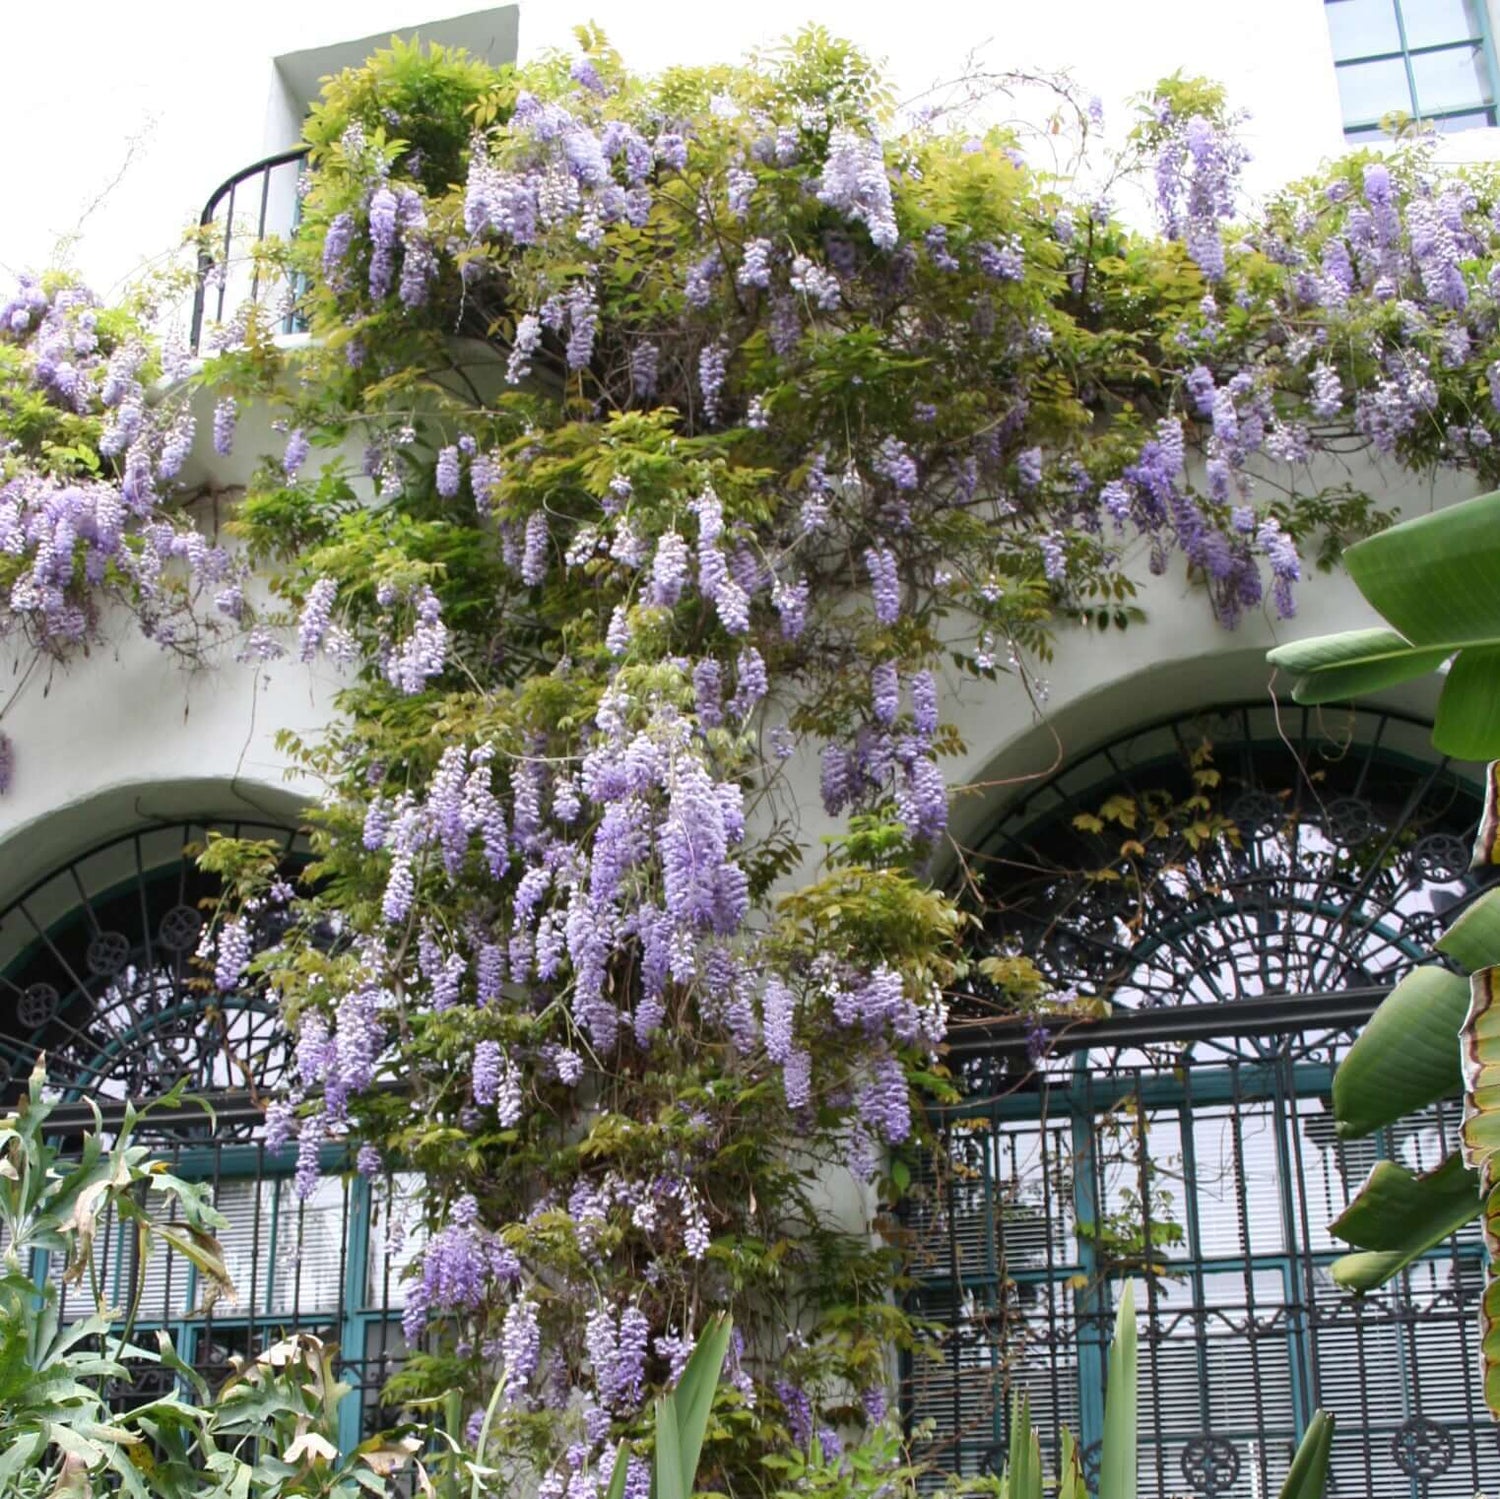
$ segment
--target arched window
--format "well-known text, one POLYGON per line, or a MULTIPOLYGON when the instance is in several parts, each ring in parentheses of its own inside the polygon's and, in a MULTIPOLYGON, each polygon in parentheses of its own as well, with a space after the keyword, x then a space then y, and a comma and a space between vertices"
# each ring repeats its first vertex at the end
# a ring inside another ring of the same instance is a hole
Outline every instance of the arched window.
MULTIPOLYGON (((351 1447, 375 1412, 374 1399, 400 1352, 401 1271, 421 1242, 415 1233, 401 1243, 398 1228, 415 1183, 394 1174, 372 1182, 357 1175, 341 1145, 325 1145, 317 1187, 305 1201, 294 1193, 295 1149, 270 1150, 264 1142, 262 1104, 287 1081, 293 1053, 275 1003, 256 982, 222 995, 195 954, 220 885, 195 859, 211 831, 275 843, 290 878, 309 860, 306 840, 293 829, 270 824, 189 820, 140 828, 63 863, 0 913, 0 1095, 15 1098, 41 1056, 59 1106, 52 1117, 64 1145, 94 1124, 89 1102, 100 1106, 108 1130, 127 1100, 141 1106, 179 1083, 214 1107, 211 1115, 195 1105, 149 1115, 138 1133, 184 1177, 211 1182, 214 1203, 229 1222, 218 1234, 236 1294, 233 1303, 204 1295, 192 1266, 169 1251, 156 1254, 145 1266, 138 1329, 169 1328, 179 1353, 209 1378, 228 1373, 230 1357, 254 1352, 296 1328, 340 1345, 344 1378, 356 1387, 341 1414, 341 1438, 351 1447)), ((118 1304, 129 1304, 139 1275, 134 1236, 112 1223, 94 1239, 99 1284, 118 1304)), ((90 1278, 61 1289, 64 1320, 92 1313, 90 1278)), ((252 929, 258 945, 273 939, 279 913, 268 905, 252 929)), ((57 1277, 62 1267, 41 1255, 34 1274, 57 1277)))
MULTIPOLYGON (((103 844, 60 866, 0 912, 0 1079, 9 1093, 45 1052, 51 1087, 64 1099, 145 1103, 185 1079, 190 1090, 222 1102, 225 1095, 253 1094, 256 1102, 282 1085, 291 1059, 287 1038, 273 1003, 253 984, 229 995, 216 994, 195 954, 219 882, 199 869, 194 854, 211 832, 272 842, 282 850, 288 876, 308 860, 305 843, 293 830, 266 824, 187 822, 145 828, 103 844)), ((243 1110, 218 1130, 245 1134, 258 1116, 243 1110)), ((267 912, 258 938, 269 937, 276 915, 267 912)))
POLYGON ((1265 703, 1158 726, 1104 747, 1033 790, 1003 816, 968 865, 981 901, 987 975, 954 1020, 954 1059, 967 1100, 938 1119, 945 1150, 909 1217, 919 1276, 914 1305, 947 1327, 943 1363, 912 1366, 908 1411, 937 1426, 933 1453, 949 1470, 970 1473, 995 1463, 1012 1393, 1025 1389, 1044 1428, 1068 1425, 1097 1453, 1107 1339, 1119 1286, 1133 1279, 1141 1312, 1143 1494, 1274 1494, 1313 1408, 1336 1412, 1335 1467, 1342 1493, 1468 1494, 1500 1483, 1500 1450, 1474 1383, 1482 1244, 1469 1232, 1422 1259, 1383 1291, 1356 1302, 1332 1283, 1327 1266, 1347 1248, 1328 1229, 1380 1154, 1430 1169, 1453 1147, 1458 1107, 1446 1103, 1369 1141, 1337 1140, 1327 1103, 1333 1068, 1358 1026, 1473 891, 1468 852, 1481 805, 1475 770, 1434 758, 1426 726, 1386 714, 1308 711, 1265 703), (1017 998, 1046 996, 1047 1017, 1023 1024, 1008 1016, 1017 998))

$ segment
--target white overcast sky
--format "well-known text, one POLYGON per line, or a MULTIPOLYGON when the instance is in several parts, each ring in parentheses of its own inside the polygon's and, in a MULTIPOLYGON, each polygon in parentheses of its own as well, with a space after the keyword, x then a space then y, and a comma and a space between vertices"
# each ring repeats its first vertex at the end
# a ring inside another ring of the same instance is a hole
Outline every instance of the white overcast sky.
MULTIPOLYGON (((106 294, 149 258, 169 250, 217 181, 263 154, 271 57, 478 8, 476 0, 255 0, 243 5, 187 0, 0 0, 0 33, 8 66, 0 103, 0 274, 38 268, 53 260, 58 239, 75 233, 70 262, 106 294)), ((960 74, 971 56, 989 68, 1069 69, 1085 92, 1100 93, 1118 121, 1123 99, 1176 67, 1218 75, 1257 113, 1251 133, 1263 182, 1311 167, 1339 141, 1321 0, 1261 0, 1254 6, 1217 0, 946 0, 606 0, 522 0, 520 45, 523 59, 550 45, 568 46, 574 23, 597 20, 633 67, 734 59, 816 20, 886 59, 903 97, 960 74)))

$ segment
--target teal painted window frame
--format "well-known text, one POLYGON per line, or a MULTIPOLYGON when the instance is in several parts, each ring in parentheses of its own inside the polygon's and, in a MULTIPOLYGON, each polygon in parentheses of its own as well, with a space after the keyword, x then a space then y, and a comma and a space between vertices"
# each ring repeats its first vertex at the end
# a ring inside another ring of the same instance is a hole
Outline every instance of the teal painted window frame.
MULTIPOLYGON (((1500 94, 1496 91, 1500 76, 1491 24, 1489 0, 1478 0, 1478 35, 1414 47, 1409 45, 1404 8, 1422 0, 1388 0, 1392 6, 1398 34, 1398 46, 1396 50, 1357 55, 1334 60, 1335 77, 1342 69, 1371 63, 1401 61, 1408 93, 1404 104, 1393 100, 1387 112, 1403 111, 1416 120, 1434 123, 1475 114, 1486 114, 1485 126, 1491 128, 1500 125, 1500 94), (1488 103, 1424 112, 1420 110, 1413 58, 1438 55, 1476 44, 1480 45, 1491 96, 1488 103)), ((1381 117, 1356 119, 1343 117, 1343 132, 1350 141, 1379 138, 1381 117)), ((1324 0, 1325 16, 1328 8, 1340 0, 1324 0)))

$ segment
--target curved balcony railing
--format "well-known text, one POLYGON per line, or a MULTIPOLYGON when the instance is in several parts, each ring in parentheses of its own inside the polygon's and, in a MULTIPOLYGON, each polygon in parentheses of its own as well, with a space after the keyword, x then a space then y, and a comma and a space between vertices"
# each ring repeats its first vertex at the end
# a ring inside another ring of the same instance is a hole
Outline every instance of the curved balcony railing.
MULTIPOLYGON (((200 216, 201 236, 189 342, 194 353, 201 352, 206 323, 222 323, 227 308, 231 313, 245 302, 258 303, 262 290, 260 268, 252 248, 269 233, 288 233, 297 226, 300 204, 299 185, 309 148, 300 146, 264 158, 227 178, 209 197, 200 216)), ((301 331, 294 312, 285 313, 282 332, 301 331)))

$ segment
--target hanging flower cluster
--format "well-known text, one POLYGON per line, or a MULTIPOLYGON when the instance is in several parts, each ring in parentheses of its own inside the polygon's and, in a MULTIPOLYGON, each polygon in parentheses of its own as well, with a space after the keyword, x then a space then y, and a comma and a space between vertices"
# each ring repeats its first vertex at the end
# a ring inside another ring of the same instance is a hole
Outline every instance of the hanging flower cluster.
POLYGON ((1488 476, 1496 409, 1473 399, 1498 357, 1493 184, 1439 180, 1423 157, 1347 164, 1241 227, 1232 222, 1242 153, 1211 90, 1166 84, 1138 138, 1154 159, 1167 239, 1138 237, 1029 168, 1011 136, 888 135, 878 79, 854 51, 814 33, 760 68, 633 78, 596 38, 583 61, 502 73, 440 51, 400 48, 335 81, 308 127, 314 154, 297 242, 283 252, 315 337, 286 370, 259 344, 224 361, 214 440, 224 447, 251 392, 290 388, 286 451, 268 460, 237 518, 254 559, 279 566, 300 656, 352 667, 343 718, 305 760, 325 781, 316 883, 290 905, 282 936, 252 961, 231 912, 203 949, 221 984, 266 973, 297 1030, 295 1078, 273 1117, 309 1191, 329 1143, 358 1139, 360 1169, 420 1172, 429 1237, 413 1262, 405 1332, 419 1347, 398 1385, 427 1395, 459 1386, 476 1409, 500 1386, 494 1440, 533 1464, 539 1491, 591 1499, 607 1477, 610 1443, 680 1371, 707 1312, 730 1305, 747 1334, 720 1391, 735 1434, 714 1451, 724 1493, 764 1484, 760 1458, 790 1443, 838 1455, 835 1427, 883 1420, 891 1346, 916 1335, 888 1301, 893 1253, 818 1217, 818 1173, 845 1169, 888 1206, 921 1132, 920 1096, 944 1096, 946 1012, 965 984, 961 911, 930 880, 948 828, 946 692, 1043 648, 1060 617, 1128 623, 1137 547, 1159 572, 1181 558, 1226 624, 1263 605, 1290 614, 1308 537, 1330 548, 1379 521, 1372 498, 1309 467, 1353 439, 1408 464, 1462 463, 1488 476), (312 441, 363 433, 368 490, 303 474, 312 441), (817 802, 833 831, 818 865, 817 802))
POLYGON ((105 602, 127 604, 147 636, 174 650, 191 651, 205 621, 192 615, 191 604, 235 586, 238 574, 227 552, 211 543, 180 513, 178 480, 194 438, 194 420, 181 390, 156 391, 153 381, 181 379, 187 363, 181 351, 157 353, 136 316, 103 307, 91 293, 61 276, 24 279, 0 312, 0 633, 19 633, 35 647, 60 656, 95 635, 105 602))

